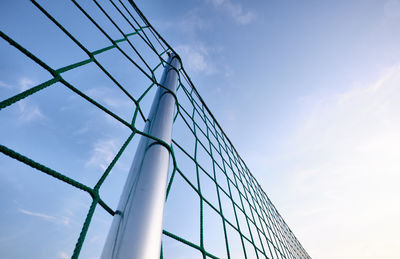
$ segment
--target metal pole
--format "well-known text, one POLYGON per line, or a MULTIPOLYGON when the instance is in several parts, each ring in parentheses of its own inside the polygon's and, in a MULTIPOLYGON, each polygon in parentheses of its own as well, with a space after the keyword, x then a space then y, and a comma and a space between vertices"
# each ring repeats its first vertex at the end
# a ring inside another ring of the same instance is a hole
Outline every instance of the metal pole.
MULTIPOLYGON (((127 180, 118 205, 118 212, 114 217, 102 254, 101 259, 158 259, 160 256, 160 250, 162 231, 162 224, 170 155, 168 149, 150 138, 142 136, 139 143, 127 180)), ((171 143, 172 128, 175 105, 175 100, 172 94, 166 89, 159 87, 155 96, 148 119, 145 126, 145 132, 164 141, 169 144, 171 143)), ((177 56, 171 54, 167 62, 172 66, 166 64, 160 84, 174 93, 176 92, 178 75, 176 70, 170 67, 180 69, 180 62, 177 56)))

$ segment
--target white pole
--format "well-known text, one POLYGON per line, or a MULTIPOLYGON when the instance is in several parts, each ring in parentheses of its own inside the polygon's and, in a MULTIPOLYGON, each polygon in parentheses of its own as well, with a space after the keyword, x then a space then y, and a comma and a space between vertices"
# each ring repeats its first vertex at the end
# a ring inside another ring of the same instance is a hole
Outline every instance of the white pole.
MULTIPOLYGON (((119 203, 117 213, 114 217, 102 254, 101 259, 158 259, 160 255, 160 250, 162 231, 162 224, 170 155, 168 149, 159 143, 142 135, 119 203)), ((159 87, 155 96, 144 132, 170 144, 175 105, 175 99, 169 91, 175 93, 177 86, 178 72, 180 65, 179 58, 172 53, 165 68, 160 84, 169 90, 159 87)))

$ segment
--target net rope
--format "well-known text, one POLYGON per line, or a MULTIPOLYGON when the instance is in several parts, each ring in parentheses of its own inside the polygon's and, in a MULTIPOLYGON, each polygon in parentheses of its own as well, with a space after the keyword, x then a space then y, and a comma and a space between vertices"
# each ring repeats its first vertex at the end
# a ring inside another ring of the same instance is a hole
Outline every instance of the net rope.
MULTIPOLYGON (((87 18, 87 22, 95 26, 109 41, 110 46, 91 51, 70 32, 47 10, 35 0, 31 0, 32 4, 87 55, 87 59, 59 68, 53 68, 1 30, 0 37, 48 72, 52 78, 0 102, 0 111, 5 109, 39 92, 43 92, 59 83, 73 92, 78 96, 96 107, 130 130, 130 134, 94 186, 88 186, 23 154, 4 145, 0 145, 0 152, 22 163, 87 193, 91 196, 92 201, 84 221, 71 258, 75 259, 79 257, 83 245, 95 211, 99 206, 113 216, 117 213, 101 197, 99 191, 119 159, 133 139, 140 136, 153 139, 167 147, 171 154, 173 165, 167 187, 167 199, 174 186, 174 181, 178 174, 199 198, 200 216, 199 229, 200 236, 198 244, 184 238, 177 234, 164 229, 162 234, 201 252, 203 258, 220 258, 206 249, 204 239, 204 206, 208 206, 219 215, 222 224, 227 258, 233 258, 233 252, 227 228, 231 228, 239 234, 244 258, 250 258, 250 254, 254 254, 259 258, 310 258, 305 250, 292 232, 252 174, 224 132, 199 94, 183 66, 178 70, 178 79, 179 83, 176 96, 176 110, 174 121, 182 120, 194 139, 194 150, 186 150, 175 138, 170 145, 136 128, 138 119, 146 123, 147 118, 141 107, 142 100, 153 88, 160 87, 156 73, 165 67, 169 51, 180 57, 152 26, 133 1, 113 0, 108 1, 123 20, 127 22, 132 29, 131 33, 126 33, 97 0, 92 0, 98 9, 120 34, 120 38, 114 39, 100 25, 77 1, 72 0, 73 5, 87 18), (131 121, 127 121, 82 91, 64 78, 62 74, 89 64, 95 64, 136 107, 131 121), (116 79, 111 72, 106 69, 97 58, 98 55, 115 49, 136 69, 148 80, 148 85, 138 98, 134 98, 129 89, 116 79), (180 162, 175 155, 178 149, 195 165, 195 169, 196 183, 189 179, 188 173, 180 167, 180 162), (145 43, 150 53, 157 56, 159 63, 152 67, 136 47, 132 37, 145 43), (214 183, 218 202, 216 206, 203 191, 202 177, 206 177, 214 183), (234 220, 227 219, 222 204, 222 195, 228 197, 233 209, 234 220), (205 151, 212 164, 211 170, 201 163, 199 156, 200 150, 205 151), (120 43, 127 43, 129 47, 138 57, 133 57, 120 47, 120 43), (245 216, 245 225, 239 222, 239 213, 245 216), (245 242, 250 242, 251 253, 245 242), (239 200, 234 197, 234 192, 238 193, 239 200), (216 173, 222 172, 223 180, 216 173)), ((163 248, 160 257, 164 257, 163 248)))

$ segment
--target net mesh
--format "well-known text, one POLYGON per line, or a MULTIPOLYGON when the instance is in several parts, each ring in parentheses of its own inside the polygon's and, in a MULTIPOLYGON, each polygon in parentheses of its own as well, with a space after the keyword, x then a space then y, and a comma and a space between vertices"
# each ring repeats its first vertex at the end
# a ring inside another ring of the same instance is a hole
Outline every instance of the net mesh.
MULTIPOLYGON (((167 191, 166 215, 161 254, 161 258, 176 258, 177 248, 170 242, 176 242, 197 252, 198 258, 310 258, 251 173, 202 99, 182 65, 179 73, 172 145, 167 145, 175 162, 170 169, 167 191)), ((114 169, 115 165, 133 140, 141 136, 159 140, 141 130, 146 118, 144 99, 153 94, 155 88, 159 87, 160 76, 168 58, 168 52, 175 52, 152 26, 133 1, 93 1, 93 7, 102 15, 93 15, 88 8, 73 0, 72 4, 98 32, 102 34, 108 42, 108 46, 92 50, 75 36, 41 4, 32 0, 33 6, 87 56, 80 61, 58 68, 53 67, 5 33, 0 31, 1 38, 49 73, 51 78, 0 102, 0 110, 5 110, 27 98, 55 87, 64 87, 72 91, 76 96, 89 103, 129 130, 128 136, 105 168, 102 174, 93 185, 85 184, 61 171, 49 167, 5 145, 0 145, 1 153, 78 189, 90 195, 92 201, 78 237, 71 258, 79 258, 84 243, 96 209, 103 209, 111 215, 115 214, 114 208, 102 199, 100 190, 114 169), (134 106, 133 114, 127 119, 108 107, 64 77, 64 75, 93 64, 134 106), (113 55, 118 55, 141 75, 140 81, 133 77, 133 81, 147 85, 139 91, 133 86, 119 81, 115 73, 108 68, 100 57, 109 52, 113 55), (102 25, 105 20, 117 33, 112 34, 102 25)), ((47 149, 43 146, 38 148, 47 149)))

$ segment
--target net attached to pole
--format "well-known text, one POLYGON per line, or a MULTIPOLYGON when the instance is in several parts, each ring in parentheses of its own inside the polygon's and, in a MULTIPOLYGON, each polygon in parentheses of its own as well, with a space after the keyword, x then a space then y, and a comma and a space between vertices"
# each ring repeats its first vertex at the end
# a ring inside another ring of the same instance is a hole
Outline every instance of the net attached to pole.
MULTIPOLYGON (((90 48, 69 30, 46 4, 31 0, 31 7, 67 38, 85 57, 74 63, 57 68, 45 62, 41 57, 1 30, 0 37, 26 59, 32 61, 48 74, 50 78, 0 102, 0 113, 38 94, 45 94, 53 88, 62 87, 72 92, 75 97, 83 100, 129 131, 128 136, 116 150, 114 155, 96 182, 90 186, 59 170, 27 156, 23 151, 1 144, 0 149, 2 154, 67 184, 91 197, 91 202, 70 258, 79 258, 96 210, 104 210, 112 216, 116 213, 115 208, 103 200, 100 190, 114 170, 116 164, 132 141, 140 136, 154 139, 167 147, 170 151, 172 160, 167 188, 165 224, 162 247, 161 258, 195 257, 202 258, 310 258, 251 173, 199 94, 183 66, 179 71, 172 145, 168 145, 160 140, 143 132, 141 127, 147 120, 143 102, 158 87, 163 87, 159 82, 161 73, 168 57, 167 52, 178 53, 159 35, 133 1, 114 0, 106 1, 92 1, 91 8, 74 0, 70 2, 73 9, 109 43, 105 46, 97 49, 90 48), (127 98, 135 107, 129 119, 122 116, 68 79, 80 69, 91 65, 109 81, 115 89, 127 98), (141 79, 131 78, 132 82, 147 83, 137 91, 135 85, 120 81, 115 73, 109 69, 102 56, 108 54, 117 55, 141 75, 141 79)), ((52 147, 41 146, 36 148, 46 150, 52 147)))

